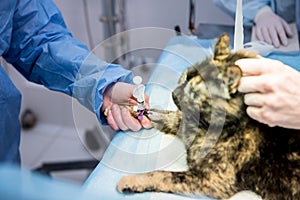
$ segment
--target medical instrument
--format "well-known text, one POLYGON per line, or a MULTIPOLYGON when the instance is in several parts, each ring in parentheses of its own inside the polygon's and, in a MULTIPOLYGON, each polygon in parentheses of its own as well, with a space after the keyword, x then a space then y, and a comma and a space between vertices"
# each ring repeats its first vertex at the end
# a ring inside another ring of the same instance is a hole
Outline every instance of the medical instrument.
POLYGON ((243 23, 242 3, 242 0, 237 0, 236 10, 235 23, 234 40, 234 51, 238 51, 243 49, 244 36, 243 23))
POLYGON ((136 84, 137 85, 133 92, 133 96, 137 99, 138 105, 133 108, 135 112, 138 112, 138 116, 137 116, 139 120, 142 120, 142 118, 146 111, 145 108, 146 108, 145 104, 145 100, 144 95, 145 87, 142 83, 142 77, 138 76, 135 76, 133 79, 134 84, 136 84))

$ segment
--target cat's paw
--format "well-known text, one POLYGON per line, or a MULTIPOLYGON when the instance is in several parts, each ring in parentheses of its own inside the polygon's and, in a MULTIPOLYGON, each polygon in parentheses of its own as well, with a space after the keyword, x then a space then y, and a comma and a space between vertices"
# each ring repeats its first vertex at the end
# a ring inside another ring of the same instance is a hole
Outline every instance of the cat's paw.
POLYGON ((138 192, 143 192, 142 187, 140 187, 137 185, 136 178, 135 176, 124 176, 126 177, 122 177, 120 181, 119 181, 117 185, 117 189, 119 192, 128 194, 138 192))

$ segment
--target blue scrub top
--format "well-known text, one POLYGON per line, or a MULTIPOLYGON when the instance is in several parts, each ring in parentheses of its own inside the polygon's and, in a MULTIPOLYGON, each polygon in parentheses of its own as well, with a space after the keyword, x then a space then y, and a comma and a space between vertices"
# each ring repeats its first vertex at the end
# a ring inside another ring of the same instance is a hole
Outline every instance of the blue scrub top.
MULTIPOLYGON (((280 16, 289 23, 296 22, 298 27, 298 30, 300 30, 300 2, 297 0, 247 0, 243 0, 243 8, 244 24, 252 26, 254 23, 253 21, 257 13, 262 7, 267 6, 271 7, 274 12, 280 16)), ((235 16, 236 6, 236 0, 213 0, 216 5, 233 17, 235 16)))
MULTIPOLYGON (((73 38, 66 26, 59 10, 51 0, 0 0, 0 54, 6 61, 10 63, 28 80, 43 85, 49 89, 62 92, 75 98, 82 104, 97 115, 100 122, 102 118, 100 111, 103 99, 102 94, 106 87, 110 84, 117 81, 128 82, 132 82, 132 73, 118 65, 110 64, 101 60, 91 53, 85 45, 73 38)), ((21 100, 21 96, 1 66, 0 68, 0 111, 1 115, 0 122, 0 161, 19 162, 19 146, 20 136, 19 113, 21 100)))

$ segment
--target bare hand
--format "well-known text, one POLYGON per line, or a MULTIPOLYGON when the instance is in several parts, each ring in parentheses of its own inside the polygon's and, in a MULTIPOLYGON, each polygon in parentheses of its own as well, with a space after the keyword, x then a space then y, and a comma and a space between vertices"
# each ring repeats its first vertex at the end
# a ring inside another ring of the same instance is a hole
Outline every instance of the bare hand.
POLYGON ((258 121, 266 124, 270 126, 279 126, 287 128, 300 129, 300 73, 292 68, 279 61, 265 58, 257 58, 253 59, 241 59, 235 63, 243 70, 243 76, 240 81, 239 88, 240 92, 246 93, 244 102, 248 105, 247 112, 249 116, 258 121))

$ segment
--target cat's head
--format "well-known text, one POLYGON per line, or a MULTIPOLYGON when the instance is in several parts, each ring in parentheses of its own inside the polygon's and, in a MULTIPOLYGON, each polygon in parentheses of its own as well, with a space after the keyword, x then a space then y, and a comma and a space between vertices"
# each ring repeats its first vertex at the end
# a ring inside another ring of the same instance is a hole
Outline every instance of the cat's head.
POLYGON ((241 110, 243 105, 243 96, 237 90, 240 78, 242 77, 242 70, 234 63, 238 60, 244 58, 251 58, 256 56, 256 54, 243 51, 235 52, 231 52, 230 45, 230 40, 228 34, 222 34, 216 43, 215 46, 213 55, 205 60, 192 66, 185 71, 179 80, 178 87, 172 92, 173 99, 178 108, 184 112, 182 113, 188 113, 196 115, 200 112, 201 118, 211 118, 212 109, 218 112, 221 109, 225 110, 226 114, 230 114, 238 116, 238 114, 241 110))

